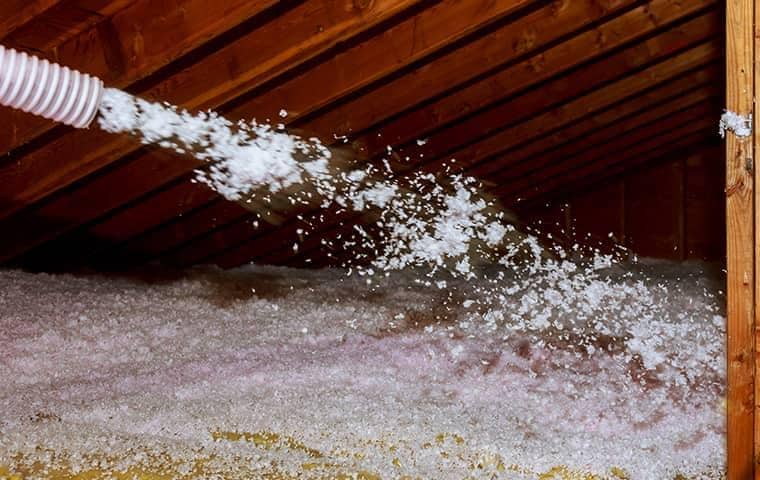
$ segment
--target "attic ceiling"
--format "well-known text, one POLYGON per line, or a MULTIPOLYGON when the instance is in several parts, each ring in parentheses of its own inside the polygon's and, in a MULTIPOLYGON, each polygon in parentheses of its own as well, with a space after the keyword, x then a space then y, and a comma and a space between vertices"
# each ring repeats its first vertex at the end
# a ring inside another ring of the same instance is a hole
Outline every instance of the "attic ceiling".
MULTIPOLYGON (((154 100, 163 100, 193 109, 214 108, 230 118, 271 119, 334 143, 344 135, 373 159, 381 159, 389 145, 398 153, 402 168, 435 171, 455 157, 454 169, 481 178, 506 206, 525 205, 595 182, 641 163, 698 146, 713 134, 723 95, 723 3, 713 0, 556 0, 316 0, 294 1, 252 0, 4 0, 0 6, 0 42, 101 77, 105 83, 154 100), (277 114, 283 107, 289 114, 283 121, 277 114)), ((341 254, 322 250, 320 239, 347 233, 354 219, 337 213, 309 209, 281 211, 277 223, 254 223, 251 213, 191 181, 195 161, 91 128, 80 132, 16 111, 0 109, 0 136, 0 260, 7 265, 52 269, 86 265, 101 268, 117 268, 157 261, 178 267, 210 262, 227 268, 250 262, 321 266, 339 262, 341 254), (306 223, 317 231, 300 240, 298 232, 306 223)))

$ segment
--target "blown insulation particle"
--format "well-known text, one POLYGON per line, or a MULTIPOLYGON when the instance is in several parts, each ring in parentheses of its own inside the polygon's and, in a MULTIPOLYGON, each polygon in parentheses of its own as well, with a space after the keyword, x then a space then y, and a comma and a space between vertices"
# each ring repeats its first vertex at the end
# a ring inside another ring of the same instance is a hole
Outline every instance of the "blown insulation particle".
POLYGON ((752 130, 752 115, 744 116, 732 111, 725 111, 720 118, 719 127, 719 133, 721 138, 725 138, 726 131, 732 131, 738 137, 742 138, 751 136, 752 130))

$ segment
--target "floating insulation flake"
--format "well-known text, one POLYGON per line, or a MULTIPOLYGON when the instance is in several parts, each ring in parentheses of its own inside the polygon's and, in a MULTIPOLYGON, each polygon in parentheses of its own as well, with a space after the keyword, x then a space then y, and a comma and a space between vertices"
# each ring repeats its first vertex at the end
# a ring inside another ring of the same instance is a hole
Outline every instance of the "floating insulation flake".
POLYGON ((752 115, 744 116, 728 110, 722 114, 719 124, 719 133, 721 137, 725 139, 726 131, 732 131, 737 137, 744 138, 749 137, 752 133, 752 115))

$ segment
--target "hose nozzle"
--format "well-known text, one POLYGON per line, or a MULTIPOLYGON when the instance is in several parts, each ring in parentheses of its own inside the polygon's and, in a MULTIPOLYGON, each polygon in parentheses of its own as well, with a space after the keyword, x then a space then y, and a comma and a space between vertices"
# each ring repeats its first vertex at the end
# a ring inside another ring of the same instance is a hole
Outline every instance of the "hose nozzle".
POLYGON ((78 128, 86 128, 96 116, 103 91, 103 83, 100 79, 36 57, 0 45, 0 104, 37 115, 78 128))

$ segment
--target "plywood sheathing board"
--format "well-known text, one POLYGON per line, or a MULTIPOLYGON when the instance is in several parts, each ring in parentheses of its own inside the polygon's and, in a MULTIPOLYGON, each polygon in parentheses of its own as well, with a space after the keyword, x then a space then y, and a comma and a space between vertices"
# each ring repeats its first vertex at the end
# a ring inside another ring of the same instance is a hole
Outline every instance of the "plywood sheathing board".
MULTIPOLYGON (((726 139, 727 275, 727 357, 728 405, 727 413, 728 451, 728 480, 742 480, 758 478, 755 457, 756 435, 760 434, 756 421, 755 408, 755 370, 756 366, 755 347, 755 291, 760 285, 755 283, 755 263, 760 253, 756 251, 757 240, 754 226, 757 214, 756 203, 754 157, 756 137, 740 138, 730 132, 726 139)), ((753 111, 757 62, 754 42, 755 30, 755 2, 751 0, 727 0, 726 29, 726 108, 742 115, 750 115, 753 111)), ((755 132, 757 129, 757 115, 755 115, 755 132)))

